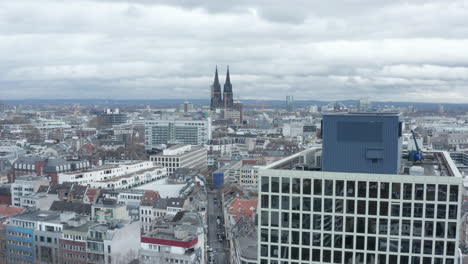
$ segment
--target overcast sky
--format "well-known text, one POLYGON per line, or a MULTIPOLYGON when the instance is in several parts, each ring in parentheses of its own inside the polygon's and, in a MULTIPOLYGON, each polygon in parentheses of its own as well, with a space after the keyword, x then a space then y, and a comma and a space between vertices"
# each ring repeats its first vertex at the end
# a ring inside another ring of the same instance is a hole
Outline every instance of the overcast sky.
POLYGON ((215 66, 219 67, 221 80, 224 84, 226 65, 230 65, 234 96, 240 99, 283 99, 289 94, 298 99, 328 100, 368 98, 379 100, 468 103, 468 1, 458 0, 332 0, 321 1, 303 0, 174 0, 170 1, 148 0, 93 0, 0 0, 0 99, 47 98, 98 98, 119 99, 208 98, 215 66))

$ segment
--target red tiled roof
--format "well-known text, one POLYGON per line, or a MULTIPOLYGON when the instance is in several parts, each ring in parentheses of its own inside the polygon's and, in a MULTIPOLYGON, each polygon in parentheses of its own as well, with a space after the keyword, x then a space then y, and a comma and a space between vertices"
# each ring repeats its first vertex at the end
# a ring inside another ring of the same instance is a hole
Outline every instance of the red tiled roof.
POLYGON ((25 210, 24 208, 20 208, 4 206, 0 206, 0 218, 1 222, 0 223, 0 227, 4 227, 5 223, 4 225, 5 222, 8 218, 9 217, 16 215, 20 213, 24 210, 25 210))
POLYGON ((159 192, 155 191, 147 190, 146 189, 142 198, 141 204, 144 205, 154 205, 156 201, 157 200, 161 197, 160 196, 159 192))
POLYGON ((251 218, 252 220, 253 214, 256 210, 258 201, 257 199, 244 200, 242 199, 234 199, 230 206, 229 207, 228 213, 235 216, 235 219, 238 220, 243 216, 247 216, 250 220, 251 218))

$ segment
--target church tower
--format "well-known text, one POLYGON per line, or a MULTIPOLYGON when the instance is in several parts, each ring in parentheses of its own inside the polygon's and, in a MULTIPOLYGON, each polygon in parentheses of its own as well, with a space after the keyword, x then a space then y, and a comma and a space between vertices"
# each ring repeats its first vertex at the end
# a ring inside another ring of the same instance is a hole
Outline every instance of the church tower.
POLYGON ((230 110, 233 106, 233 98, 232 85, 230 79, 229 67, 228 65, 226 79, 224 86, 223 97, 223 104, 224 108, 229 108, 230 110))
POLYGON ((218 73, 217 66, 216 66, 214 82, 213 83, 211 86, 211 101, 210 106, 212 110, 222 107, 223 99, 222 101, 221 87, 218 76, 218 73))

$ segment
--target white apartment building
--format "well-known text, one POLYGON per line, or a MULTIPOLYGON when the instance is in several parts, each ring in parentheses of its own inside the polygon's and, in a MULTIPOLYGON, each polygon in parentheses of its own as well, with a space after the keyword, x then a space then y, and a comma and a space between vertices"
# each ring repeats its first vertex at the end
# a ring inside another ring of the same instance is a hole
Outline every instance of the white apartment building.
POLYGON ((248 165, 241 167, 239 170, 239 184, 242 188, 249 189, 257 190, 258 186, 258 172, 261 167, 262 166, 257 166, 248 165))
POLYGON ((211 138, 211 119, 209 118, 204 120, 152 120, 145 122, 145 148, 148 150, 159 147, 160 145, 167 144, 180 144, 201 145, 205 145, 211 138))
POLYGON ((81 185, 90 185, 96 188, 129 188, 133 186, 159 179, 166 176, 166 169, 159 166, 150 161, 133 161, 111 165, 106 165, 78 172, 67 172, 58 174, 58 183, 69 182, 77 183, 81 185))
POLYGON ((150 161, 153 161, 154 163, 167 168, 169 174, 173 174, 176 169, 180 168, 197 169, 201 171, 206 170, 207 166, 207 149, 201 146, 188 145, 180 144, 181 145, 176 145, 164 150, 163 150, 162 154, 150 156, 150 161))
POLYGON ((447 152, 426 152, 424 162, 412 164, 403 160, 401 174, 381 174, 299 170, 300 166, 314 162, 316 153, 320 152, 320 148, 313 148, 274 163, 260 170, 259 202, 258 255, 260 264, 273 263, 334 263, 357 264, 371 263, 384 264, 457 264, 458 255, 460 216, 462 196, 462 177, 447 152), (406 168, 416 165, 424 167, 424 176, 408 175, 406 168))
POLYGON ((49 185, 49 181, 46 177, 42 176, 28 175, 22 176, 17 176, 14 183, 11 184, 11 192, 12 206, 19 207, 24 207, 21 203, 21 197, 28 196, 33 194, 37 192, 37 191, 41 185, 49 185))

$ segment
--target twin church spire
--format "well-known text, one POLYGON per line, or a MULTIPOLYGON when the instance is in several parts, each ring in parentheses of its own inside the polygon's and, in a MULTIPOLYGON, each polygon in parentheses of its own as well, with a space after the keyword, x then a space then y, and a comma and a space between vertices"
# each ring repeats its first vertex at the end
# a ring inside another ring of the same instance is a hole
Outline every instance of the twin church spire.
POLYGON ((216 65, 215 76, 214 81, 211 87, 211 103, 210 105, 212 110, 219 108, 232 108, 233 106, 233 98, 232 85, 230 80, 229 65, 227 68, 226 80, 224 86, 223 93, 221 93, 221 86, 219 81, 218 72, 217 66, 216 65))

